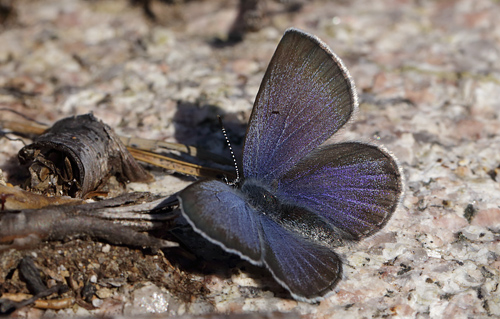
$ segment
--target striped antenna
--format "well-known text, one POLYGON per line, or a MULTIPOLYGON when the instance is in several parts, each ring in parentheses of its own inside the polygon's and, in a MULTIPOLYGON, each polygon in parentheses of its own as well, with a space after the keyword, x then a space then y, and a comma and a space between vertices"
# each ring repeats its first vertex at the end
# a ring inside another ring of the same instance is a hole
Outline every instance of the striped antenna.
POLYGON ((240 182, 240 177, 239 170, 236 158, 235 156, 225 128, 223 124, 222 119, 219 115, 217 115, 223 134, 225 138, 231 154, 231 156, 233 160, 234 165, 236 174, 236 179, 232 182, 228 182, 229 185, 234 185, 240 182))

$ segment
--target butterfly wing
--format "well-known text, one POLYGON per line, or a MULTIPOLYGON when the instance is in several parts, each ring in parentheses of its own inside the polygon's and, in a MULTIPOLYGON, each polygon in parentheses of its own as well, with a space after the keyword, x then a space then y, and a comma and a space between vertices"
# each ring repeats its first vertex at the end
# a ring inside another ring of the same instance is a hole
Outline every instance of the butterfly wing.
POLYGON ((327 139, 348 121, 357 106, 357 98, 354 85, 347 70, 339 58, 323 43, 317 38, 295 29, 289 29, 283 36, 269 65, 257 96, 247 130, 243 154, 243 171, 245 178, 256 178, 267 184, 281 176, 295 165, 300 159, 327 139))
POLYGON ((381 229, 389 219, 396 208, 402 192, 402 184, 401 173, 395 160, 391 155, 374 145, 353 142, 325 146, 313 151, 280 179, 278 187, 278 197, 284 201, 296 204, 318 214, 330 222, 333 228, 337 228, 346 240, 359 240, 381 229))
POLYGON ((260 226, 259 218, 256 212, 248 204, 243 197, 241 192, 226 184, 215 180, 196 182, 180 192, 178 196, 182 213, 194 229, 208 240, 224 248, 226 251, 234 253, 251 262, 258 265, 262 265, 261 259, 260 226))
POLYGON ((262 220, 261 224, 264 238, 263 243, 263 258, 264 262, 273 275, 275 279, 291 293, 293 297, 301 301, 314 302, 319 301, 334 288, 337 283, 341 278, 342 272, 342 264, 340 258, 328 247, 319 245, 293 232, 287 231, 283 226, 268 218, 261 216, 262 220))

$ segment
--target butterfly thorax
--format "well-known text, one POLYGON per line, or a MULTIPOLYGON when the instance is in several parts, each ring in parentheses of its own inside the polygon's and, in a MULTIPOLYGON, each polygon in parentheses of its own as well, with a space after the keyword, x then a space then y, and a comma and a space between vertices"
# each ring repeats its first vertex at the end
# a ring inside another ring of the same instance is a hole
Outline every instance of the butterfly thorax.
POLYGON ((277 198, 268 190, 264 187, 257 184, 251 181, 244 181, 241 187, 241 191, 245 194, 248 199, 248 203, 257 211, 262 214, 266 215, 275 211, 279 210, 280 204, 277 198))
POLYGON ((327 247, 337 247, 345 244, 341 239, 339 230, 332 227, 330 223, 316 213, 309 210, 309 209, 288 203, 282 203, 272 191, 254 181, 244 181, 241 187, 241 191, 246 195, 249 205, 259 213, 269 218, 291 232, 304 238, 305 239, 327 247))

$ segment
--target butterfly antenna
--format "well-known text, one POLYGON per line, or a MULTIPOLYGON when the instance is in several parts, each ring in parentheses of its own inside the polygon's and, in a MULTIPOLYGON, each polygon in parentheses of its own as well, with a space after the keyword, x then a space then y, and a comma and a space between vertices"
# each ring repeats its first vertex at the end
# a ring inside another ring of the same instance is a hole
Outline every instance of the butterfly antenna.
POLYGON ((233 185, 237 184, 240 180, 239 168, 238 167, 237 161, 235 156, 225 128, 222 121, 222 119, 218 114, 218 119, 224 136, 227 144, 229 148, 234 165, 236 174, 236 179, 232 182, 228 182, 228 184, 233 185))

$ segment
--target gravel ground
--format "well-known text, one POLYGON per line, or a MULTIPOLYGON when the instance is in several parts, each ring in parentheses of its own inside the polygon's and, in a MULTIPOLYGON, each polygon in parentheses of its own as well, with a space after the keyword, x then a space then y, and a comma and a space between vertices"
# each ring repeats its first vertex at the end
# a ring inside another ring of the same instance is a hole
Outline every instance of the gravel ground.
MULTIPOLYGON (((337 293, 316 305, 294 301, 264 270, 222 253, 220 260, 202 260, 178 249, 154 253, 87 240, 48 243, 29 251, 11 251, 1 255, 0 281, 1 293, 27 292, 14 269, 22 256, 31 254, 47 280, 73 282, 76 287, 92 281, 98 292, 90 303, 81 302, 60 311, 25 308, 14 315, 21 318, 80 315, 165 313, 160 317, 176 315, 224 318, 214 313, 238 314, 252 312, 247 318, 282 318, 281 312, 292 312, 301 318, 407 317, 412 318, 483 318, 500 316, 500 205, 500 120, 500 5, 492 0, 394 1, 307 1, 299 12, 286 12, 281 5, 268 1, 267 14, 259 31, 247 34, 242 42, 228 46, 214 45, 214 38, 224 38, 236 15, 237 1, 191 1, 170 6, 152 1, 165 12, 156 23, 148 19, 141 8, 126 1, 22 0, 10 2, 14 10, 0 26, 0 107, 12 109, 47 123, 72 115, 92 112, 120 134, 195 145, 229 157, 216 117, 221 114, 236 152, 241 151, 246 125, 262 76, 284 30, 293 26, 319 36, 343 59, 356 83, 361 104, 357 116, 337 139, 366 141, 385 146, 395 154, 403 168, 406 180, 404 200, 383 231, 355 246, 339 250, 344 260, 344 278, 336 288, 337 293)), ((130 184, 127 189, 170 194, 188 185, 193 179, 153 169, 156 179, 152 184, 130 184)), ((7 182, 15 179, 19 169, 14 157, 23 144, 3 138, 0 142, 0 167, 7 182)))

